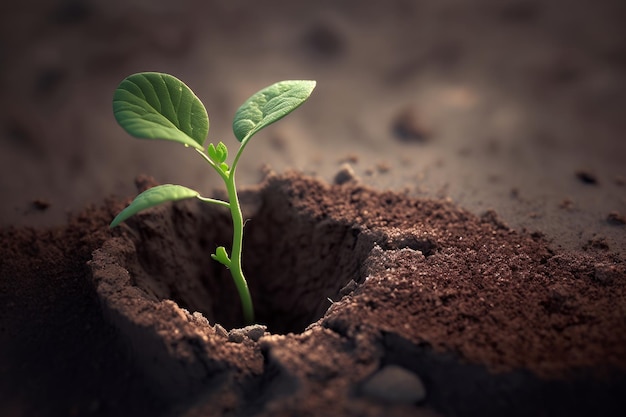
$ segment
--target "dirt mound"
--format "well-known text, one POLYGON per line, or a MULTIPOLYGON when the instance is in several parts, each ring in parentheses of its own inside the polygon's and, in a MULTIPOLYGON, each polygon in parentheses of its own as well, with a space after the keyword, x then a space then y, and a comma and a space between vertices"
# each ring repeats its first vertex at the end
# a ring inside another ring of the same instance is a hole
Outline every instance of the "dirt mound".
POLYGON ((231 229, 225 211, 191 201, 151 210, 130 221, 121 236, 108 240, 91 261, 94 279, 107 316, 137 354, 140 367, 178 407, 175 412, 190 415, 293 415, 306 410, 332 415, 406 415, 440 413, 447 415, 526 415, 547 411, 557 415, 582 415, 588 412, 610 413, 621 400, 618 391, 624 388, 626 363, 625 266, 619 258, 595 253, 554 253, 540 237, 512 231, 491 212, 480 218, 445 201, 413 199, 396 193, 375 191, 352 182, 332 186, 295 174, 268 177, 260 187, 243 194, 248 205, 244 264, 262 328, 235 329, 242 324, 237 294, 226 271, 207 256, 217 245, 228 244, 231 229), (398 368, 416 381, 414 389, 398 399, 384 387, 406 377, 386 370, 398 368), (387 378, 381 387, 375 385, 381 372, 387 378))

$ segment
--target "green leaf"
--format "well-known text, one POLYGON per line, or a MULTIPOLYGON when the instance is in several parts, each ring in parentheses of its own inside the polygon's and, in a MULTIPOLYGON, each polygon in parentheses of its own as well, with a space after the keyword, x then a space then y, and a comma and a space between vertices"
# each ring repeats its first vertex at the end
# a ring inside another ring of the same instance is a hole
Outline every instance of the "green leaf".
POLYGON ((316 81, 298 80, 288 80, 279 82, 265 88, 251 96, 236 112, 233 122, 233 132, 240 143, 246 140, 263 128, 279 120, 294 110, 306 101, 315 87, 316 81))
POLYGON ((191 198, 199 196, 197 191, 179 185, 165 184, 151 188, 138 195, 131 203, 131 204, 116 216, 110 225, 111 228, 115 227, 138 212, 165 202, 191 198))
POLYGON ((214 259, 228 268, 232 267, 231 266, 231 261, 226 251, 225 247, 221 246, 219 246, 216 250, 215 254, 211 254, 212 259, 214 259))
POLYGON ((178 79, 168 74, 152 72, 145 72, 132 75, 123 80, 114 93, 113 106, 114 115, 118 123, 132 136, 143 139, 161 139, 175 141, 202 150, 209 130, 209 120, 205 107, 188 86, 178 79))

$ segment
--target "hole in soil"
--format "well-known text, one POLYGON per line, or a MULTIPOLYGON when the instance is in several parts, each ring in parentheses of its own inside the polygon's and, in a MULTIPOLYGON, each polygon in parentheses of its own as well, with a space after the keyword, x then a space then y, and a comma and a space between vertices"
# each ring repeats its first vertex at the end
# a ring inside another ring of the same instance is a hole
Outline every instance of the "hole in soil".
MULTIPOLYGON (((257 208, 253 211, 244 209, 244 216, 249 219, 245 225, 243 266, 255 306, 256 322, 267 325, 272 333, 300 332, 321 317, 331 304, 329 299, 338 300, 342 288, 352 280, 362 282, 361 267, 374 242, 355 225, 328 219, 317 219, 293 207, 290 197, 274 189, 264 189, 248 196, 257 208)), ((138 216, 128 223, 134 231, 137 257, 127 265, 135 284, 156 300, 171 299, 190 311, 199 311, 212 323, 219 323, 228 329, 243 326, 240 301, 230 274, 222 265, 212 260, 210 255, 219 244, 229 248, 231 243, 231 221, 227 210, 191 200, 168 206, 160 207, 138 216)))

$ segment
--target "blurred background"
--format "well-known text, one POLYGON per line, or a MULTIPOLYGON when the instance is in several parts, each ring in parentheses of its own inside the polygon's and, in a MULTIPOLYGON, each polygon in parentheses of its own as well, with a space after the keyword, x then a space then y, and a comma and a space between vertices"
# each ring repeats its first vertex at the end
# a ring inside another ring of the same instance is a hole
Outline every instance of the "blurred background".
POLYGON ((238 172, 239 185, 259 183, 266 165, 278 172, 291 168, 330 181, 348 163, 363 183, 377 188, 405 191, 414 196, 448 198, 479 215, 493 208, 508 225, 544 233, 555 245, 570 248, 591 247, 626 252, 626 35, 624 0, 413 0, 364 1, 122 0, 6 0, 0 5, 0 225, 63 225, 68 213, 111 196, 134 197, 134 177, 144 173, 163 183, 178 183, 201 190, 206 196, 221 184, 195 152, 170 142, 132 140, 115 124, 111 109, 112 92, 124 77, 138 71, 169 72, 186 82, 206 105, 211 122, 209 142, 225 141, 233 153, 237 145, 231 131, 232 116, 244 99, 263 87, 281 79, 315 79, 319 83, 310 100, 293 114, 257 135, 244 154, 238 172))

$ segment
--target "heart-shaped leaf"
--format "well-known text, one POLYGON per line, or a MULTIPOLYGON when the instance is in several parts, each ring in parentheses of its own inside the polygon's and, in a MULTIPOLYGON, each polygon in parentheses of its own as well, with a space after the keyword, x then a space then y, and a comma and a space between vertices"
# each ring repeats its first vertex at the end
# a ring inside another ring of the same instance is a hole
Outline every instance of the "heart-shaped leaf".
POLYGON ((110 225, 111 228, 115 227, 138 212, 165 202, 191 198, 199 196, 197 191, 178 185, 166 184, 153 187, 139 194, 131 203, 131 204, 118 214, 114 219, 110 225))
POLYGON ((178 79, 168 74, 152 72, 145 72, 132 75, 123 80, 114 93, 113 106, 114 115, 118 123, 132 136, 144 139, 159 139, 170 140, 202 150, 209 130, 209 120, 205 107, 188 86, 178 79))
POLYGON ((251 96, 236 112, 233 122, 233 131, 238 141, 243 142, 263 128, 279 120, 294 110, 306 101, 312 92, 316 85, 316 81, 300 80, 289 80, 279 82, 265 88, 251 96))

